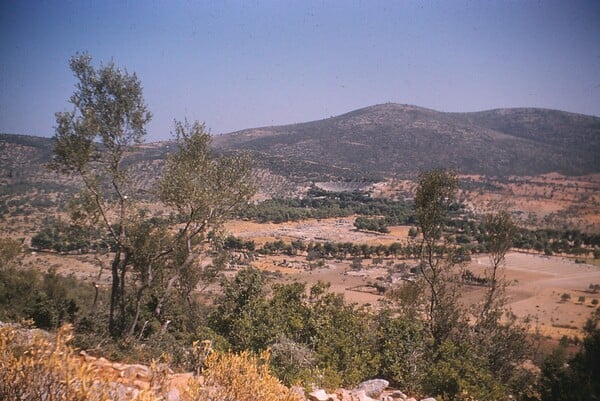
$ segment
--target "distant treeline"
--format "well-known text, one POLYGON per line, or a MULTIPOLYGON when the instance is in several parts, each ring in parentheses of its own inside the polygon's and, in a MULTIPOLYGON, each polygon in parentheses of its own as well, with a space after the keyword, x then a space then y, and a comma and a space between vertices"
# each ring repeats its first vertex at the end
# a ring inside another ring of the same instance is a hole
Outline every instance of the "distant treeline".
POLYGON ((324 218, 347 217, 352 215, 375 216, 383 216, 386 225, 414 224, 413 202, 397 201, 386 199, 373 198, 363 192, 329 192, 312 187, 305 198, 284 199, 280 198, 267 200, 255 205, 251 205, 240 213, 237 217, 251 219, 260 222, 270 222, 279 223, 289 221, 296 221, 314 218, 320 219, 324 218))
MULTIPOLYGON (((359 215, 355 222, 355 227, 360 230, 387 232, 390 225, 415 225, 413 202, 373 198, 363 192, 347 192, 335 193, 312 188, 304 199, 271 199, 247 208, 237 216, 263 222, 281 222, 317 218, 348 217, 352 215, 359 215)), ((257 248, 254 242, 232 237, 226 239, 226 248, 246 252, 258 252, 262 254, 283 254, 294 255, 307 252, 320 257, 343 258, 350 257, 388 256, 411 255, 414 250, 393 243, 394 250, 387 250, 385 245, 371 246, 364 244, 317 242, 305 243, 299 240, 288 243, 281 241, 268 242, 261 248, 257 248)), ((593 251, 595 258, 600 258, 600 233, 588 233, 577 230, 539 229, 534 230, 519 228, 515 233, 513 240, 513 248, 542 252, 548 255, 559 254, 583 255, 593 251)), ((32 239, 32 247, 39 249, 52 250, 58 252, 86 252, 110 248, 111 244, 99 239, 105 237, 100 232, 90 232, 55 219, 46 219, 42 228, 32 239)), ((466 254, 482 253, 487 251, 485 244, 486 229, 482 219, 467 212, 462 204, 452 204, 447 227, 447 239, 466 254)), ((409 230, 409 236, 415 238, 418 234, 416 228, 409 230)), ((165 224, 164 219, 156 217, 155 224, 165 224)))

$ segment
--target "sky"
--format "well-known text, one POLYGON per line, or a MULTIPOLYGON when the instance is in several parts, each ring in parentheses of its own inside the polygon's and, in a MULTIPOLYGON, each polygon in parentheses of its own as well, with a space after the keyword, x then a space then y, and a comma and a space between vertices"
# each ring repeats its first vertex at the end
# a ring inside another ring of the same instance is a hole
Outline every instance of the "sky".
POLYGON ((108 61, 137 74, 143 85, 145 100, 154 117, 148 126, 147 141, 170 139, 174 119, 204 122, 214 135, 249 128, 311 121, 342 114, 362 107, 389 102, 410 104, 447 112, 466 112, 508 107, 540 107, 600 116, 600 1, 451 1, 313 1, 309 0, 237 1, 109 1, 82 0, 62 1, 0 0, 0 132, 45 136, 54 135, 55 112, 73 110, 68 100, 77 84, 67 62, 75 53, 88 52, 97 66, 108 61))

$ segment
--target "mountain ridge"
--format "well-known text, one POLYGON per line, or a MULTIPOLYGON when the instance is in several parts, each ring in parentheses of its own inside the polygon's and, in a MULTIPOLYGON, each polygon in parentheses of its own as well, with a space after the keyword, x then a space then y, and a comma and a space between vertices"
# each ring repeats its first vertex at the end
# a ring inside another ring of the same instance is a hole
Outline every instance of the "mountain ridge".
POLYGON ((349 179, 353 174, 340 174, 336 169, 351 170, 356 176, 409 174, 436 167, 451 167, 461 172, 491 175, 525 175, 558 172, 569 175, 580 175, 600 171, 596 154, 600 152, 600 118, 556 110, 531 108, 507 108, 465 113, 443 112, 411 105, 387 103, 370 106, 325 119, 295 124, 252 128, 215 137, 215 147, 225 151, 244 150, 254 154, 265 166, 287 175, 293 175, 293 169, 306 169, 308 164, 323 164, 332 168, 333 173, 317 172, 330 178, 349 179))
MULTIPOLYGON (((452 168, 463 174, 481 174, 491 176, 532 175, 556 172, 566 175, 581 175, 600 172, 600 117, 540 108, 504 108, 465 113, 443 112, 406 104, 385 103, 369 106, 324 119, 294 124, 251 128, 213 137, 213 145, 217 151, 226 153, 243 151, 252 154, 258 167, 297 182, 337 180, 375 181, 392 176, 413 176, 420 171, 437 167, 452 168)), ((0 134, 0 147, 3 151, 0 157, 0 170, 5 174, 25 174, 51 158, 51 138, 8 134, 0 134), (24 157, 22 151, 27 149, 33 152, 24 157), (10 151, 17 146, 18 152, 10 151)), ((168 151, 169 142, 143 143, 134 152, 134 160, 160 160, 168 151)))

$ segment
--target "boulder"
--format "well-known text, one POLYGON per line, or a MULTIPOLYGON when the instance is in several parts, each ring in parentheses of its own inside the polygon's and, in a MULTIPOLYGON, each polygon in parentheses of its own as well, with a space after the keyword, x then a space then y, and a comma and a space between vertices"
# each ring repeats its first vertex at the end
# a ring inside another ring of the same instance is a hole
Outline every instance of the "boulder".
POLYGON ((305 395, 304 389, 300 386, 296 385, 297 386, 293 386, 290 388, 290 392, 298 396, 300 401, 307 401, 305 395))
POLYGON ((308 395, 308 399, 311 401, 338 401, 338 399, 336 395, 329 394, 324 391, 326 390, 320 389, 312 391, 308 395))
POLYGON ((352 395, 351 391, 341 388, 336 390, 336 394, 339 400, 342 401, 354 401, 352 395))
POLYGON ((370 397, 375 398, 379 397, 383 391, 389 386, 389 382, 387 380, 379 379, 371 379, 373 380, 368 380, 361 383, 352 391, 357 391, 364 390, 365 394, 370 397))
POLYGON ((366 394, 365 390, 353 390, 352 394, 353 398, 353 400, 360 401, 378 401, 366 394))
POLYGON ((169 391, 166 395, 166 401, 181 401, 181 399, 179 391, 175 388, 174 388, 170 390, 169 391))

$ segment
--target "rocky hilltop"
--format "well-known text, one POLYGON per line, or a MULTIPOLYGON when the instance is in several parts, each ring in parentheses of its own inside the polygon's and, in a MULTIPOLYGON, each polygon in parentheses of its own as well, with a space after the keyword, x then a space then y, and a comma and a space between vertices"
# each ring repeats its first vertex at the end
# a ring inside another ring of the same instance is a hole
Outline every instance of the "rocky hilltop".
MULTIPOLYGON (((554 172, 566 175, 580 175, 600 173, 600 118, 554 110, 529 108, 503 109, 469 113, 447 113, 409 105, 383 104, 364 108, 322 120, 290 125, 254 128, 214 137, 213 144, 218 152, 249 152, 256 161, 257 173, 267 182, 276 178, 279 185, 281 181, 305 182, 352 181, 377 181, 391 177, 412 177, 420 171, 438 167, 452 168, 463 174, 480 174, 490 176, 529 176, 554 172)), ((66 180, 48 172, 44 167, 51 159, 52 140, 48 138, 7 134, 0 134, 0 183, 11 185, 18 183, 44 182, 63 186, 69 184, 66 180)), ((136 179, 143 183, 151 183, 171 146, 169 142, 144 144, 132 150, 127 159, 133 169, 136 179)))
POLYGON ((323 120, 290 125, 249 129, 215 137, 216 148, 226 151, 249 151, 266 167, 285 176, 346 179, 359 178, 378 178, 391 175, 410 175, 420 171, 437 167, 453 168, 464 174, 482 174, 495 176, 516 175, 534 175, 556 171, 568 175, 578 175, 598 172, 600 168, 600 118, 554 110, 529 108, 503 109, 471 113, 447 113, 409 105, 383 104, 364 108, 323 120))

